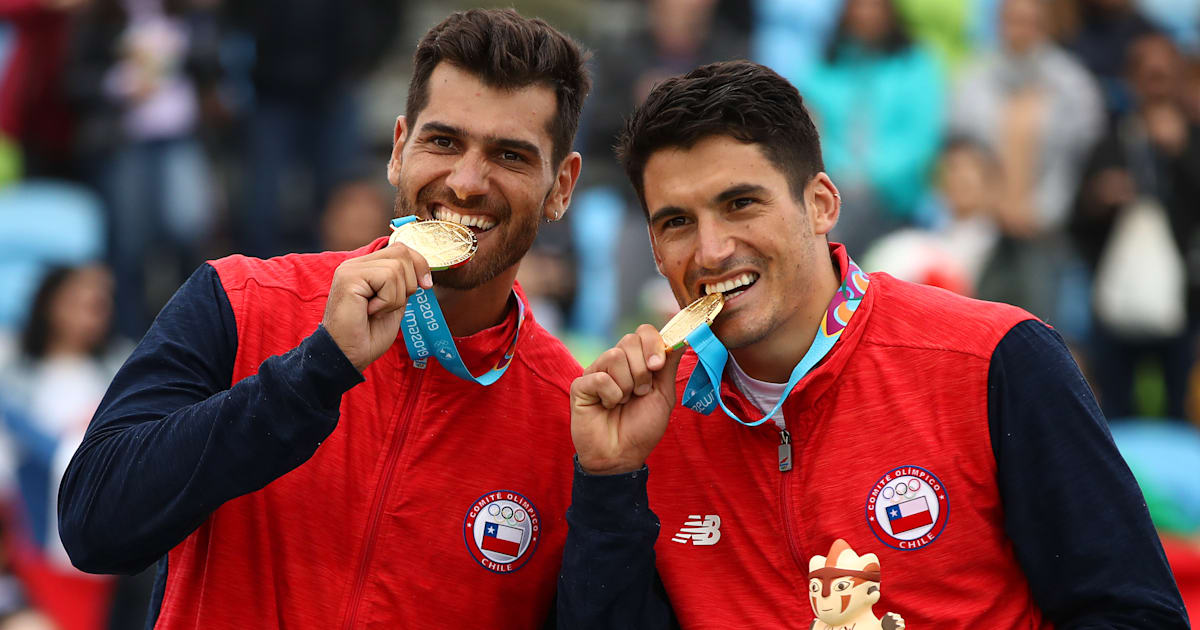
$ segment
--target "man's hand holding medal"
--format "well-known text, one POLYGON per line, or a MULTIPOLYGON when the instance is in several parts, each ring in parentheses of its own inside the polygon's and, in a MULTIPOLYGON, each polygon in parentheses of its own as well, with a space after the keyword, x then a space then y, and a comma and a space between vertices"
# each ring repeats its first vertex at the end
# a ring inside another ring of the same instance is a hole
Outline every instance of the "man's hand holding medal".
POLYGON ((647 324, 624 336, 616 346, 602 354, 573 384, 571 389, 572 433, 580 466, 590 474, 617 474, 639 470, 664 434, 670 413, 676 402, 675 377, 687 337, 698 328, 712 324, 725 302, 722 293, 713 293, 693 302, 678 313, 659 331, 647 324))

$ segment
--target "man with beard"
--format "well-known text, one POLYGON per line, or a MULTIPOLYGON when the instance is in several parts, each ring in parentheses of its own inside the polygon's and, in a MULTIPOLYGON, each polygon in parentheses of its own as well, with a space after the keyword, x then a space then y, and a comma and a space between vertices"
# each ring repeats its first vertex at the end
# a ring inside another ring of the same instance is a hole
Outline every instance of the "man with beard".
POLYGON ((589 82, 578 45, 541 21, 522 18, 513 11, 470 11, 449 16, 418 43, 406 111, 397 121, 388 178, 397 187, 396 214, 465 224, 478 236, 478 253, 461 268, 431 273, 425 259, 409 248, 380 239, 357 251, 294 255, 265 260, 234 256, 203 265, 167 305, 110 388, 64 478, 60 499, 60 533, 75 565, 92 572, 136 572, 157 561, 159 570, 152 611, 156 628, 403 627, 419 621, 434 627, 537 627, 551 608, 564 537, 571 449, 566 408, 569 383, 580 369, 564 348, 530 318, 514 276, 542 221, 563 217, 582 163, 570 147, 589 82), (411 359, 398 335, 410 342, 418 323, 449 336, 429 341, 441 354, 452 346, 472 373, 508 371, 487 388, 454 375, 437 361, 411 359), (433 302, 440 302, 444 320, 425 323, 433 302), (406 316, 406 303, 413 295, 423 308, 406 316))

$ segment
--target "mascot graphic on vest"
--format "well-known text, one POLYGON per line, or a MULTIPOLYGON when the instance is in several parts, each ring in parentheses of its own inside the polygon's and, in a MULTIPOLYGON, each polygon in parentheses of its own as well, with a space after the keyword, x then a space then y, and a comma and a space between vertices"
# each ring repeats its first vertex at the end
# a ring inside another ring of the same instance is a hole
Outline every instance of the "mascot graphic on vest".
POLYGON ((905 626, 902 617, 894 613, 886 613, 882 620, 874 616, 872 607, 880 598, 880 565, 876 554, 857 555, 843 539, 837 539, 832 545, 827 556, 815 556, 810 560, 809 577, 810 602, 816 619, 811 623, 810 630, 903 630, 905 626))

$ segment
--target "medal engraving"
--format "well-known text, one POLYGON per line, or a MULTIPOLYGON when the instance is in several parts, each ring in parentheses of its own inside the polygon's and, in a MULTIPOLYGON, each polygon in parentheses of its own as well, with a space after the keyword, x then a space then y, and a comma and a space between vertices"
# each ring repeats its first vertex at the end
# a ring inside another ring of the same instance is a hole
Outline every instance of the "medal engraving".
POLYGON ((393 229, 388 245, 399 242, 420 253, 426 260, 431 270, 438 271, 455 267, 465 263, 474 255, 477 247, 477 240, 473 232, 465 226, 455 223, 437 220, 410 222, 393 229))
POLYGON ((724 295, 720 293, 712 293, 693 302, 679 312, 661 329, 660 334, 667 349, 671 350, 679 348, 684 345, 686 337, 702 324, 707 324, 711 325, 723 307, 724 301, 724 295))

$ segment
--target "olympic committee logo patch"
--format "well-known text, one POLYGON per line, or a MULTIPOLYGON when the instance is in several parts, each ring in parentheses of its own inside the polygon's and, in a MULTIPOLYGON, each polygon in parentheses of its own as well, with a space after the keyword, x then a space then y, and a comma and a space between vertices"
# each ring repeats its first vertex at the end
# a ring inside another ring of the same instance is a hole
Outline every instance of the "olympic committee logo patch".
POLYGON ((949 504, 945 487, 935 475, 923 468, 915 466, 901 466, 888 472, 874 485, 869 494, 866 506, 866 515, 870 528, 877 538, 887 546, 901 550, 919 549, 933 542, 942 533, 948 518, 949 504))
POLYGON ((498 490, 483 495, 473 502, 464 522, 464 539, 471 556, 484 568, 497 573, 510 573, 524 566, 536 550, 540 537, 540 520, 537 510, 527 498, 517 492, 498 490))

